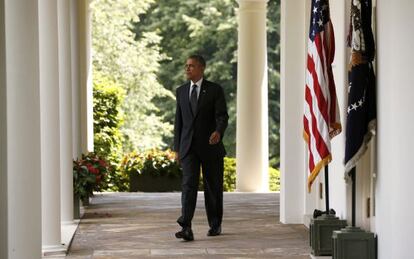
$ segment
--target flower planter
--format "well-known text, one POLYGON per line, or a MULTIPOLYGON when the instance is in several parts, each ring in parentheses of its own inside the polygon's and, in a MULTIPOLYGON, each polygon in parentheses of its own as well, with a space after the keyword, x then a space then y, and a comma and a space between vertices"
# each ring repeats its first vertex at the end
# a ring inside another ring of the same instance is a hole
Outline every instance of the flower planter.
POLYGON ((80 219, 80 200, 79 196, 74 194, 74 219, 80 219))
POLYGON ((181 191, 181 177, 161 176, 153 176, 146 174, 142 174, 140 175, 136 173, 130 173, 130 192, 136 192, 138 191, 143 192, 166 192, 181 191))
POLYGON ((89 206, 90 204, 90 197, 86 197, 88 198, 82 199, 82 205, 85 206, 89 206))

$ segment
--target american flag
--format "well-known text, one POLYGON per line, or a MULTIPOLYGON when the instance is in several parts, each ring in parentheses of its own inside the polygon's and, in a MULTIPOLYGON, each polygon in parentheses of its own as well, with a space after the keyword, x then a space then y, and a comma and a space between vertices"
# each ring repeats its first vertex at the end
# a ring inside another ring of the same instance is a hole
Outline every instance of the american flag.
POLYGON ((308 49, 306 79, 304 114, 303 120, 304 124, 304 138, 308 145, 309 155, 308 166, 310 174, 308 178, 308 190, 311 191, 311 186, 322 167, 328 164, 332 160, 330 140, 341 132, 341 128, 337 98, 331 64, 334 58, 335 49, 333 28, 330 20, 329 5, 328 0, 312 0, 310 27, 308 43, 308 49))
POLYGON ((371 19, 372 5, 371 0, 353 0, 351 6, 350 33, 348 39, 351 50, 351 56, 348 75, 349 79, 348 94, 347 120, 346 129, 345 158, 345 171, 348 172, 354 167, 366 150, 369 142, 376 131, 376 93, 375 76, 372 62, 375 56, 375 44, 371 24, 371 19))

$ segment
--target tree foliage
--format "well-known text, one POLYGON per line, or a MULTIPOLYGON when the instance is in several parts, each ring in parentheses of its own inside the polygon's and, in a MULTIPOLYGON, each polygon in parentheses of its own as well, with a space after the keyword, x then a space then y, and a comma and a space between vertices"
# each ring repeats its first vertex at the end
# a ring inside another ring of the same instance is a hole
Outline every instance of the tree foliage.
POLYGON ((269 114, 269 153, 270 163, 272 167, 279 168, 280 150, 280 133, 279 135, 280 127, 280 18, 280 0, 270 0, 268 3, 267 27, 268 65, 268 71, 269 85, 268 92, 269 114))
POLYGON ((104 158, 107 162, 110 169, 105 177, 107 185, 101 187, 106 190, 117 191, 126 191, 128 188, 128 178, 118 170, 119 165, 123 156, 122 140, 123 136, 120 130, 124 116, 121 107, 124 101, 125 94, 125 90, 114 82, 104 77, 99 72, 94 75, 93 88, 93 107, 94 129, 94 150, 97 156, 104 158))
POLYGON ((172 128, 171 122, 165 120, 164 116, 159 111, 159 107, 153 102, 154 98, 163 98, 173 101, 175 97, 158 82, 156 74, 160 67, 160 63, 164 58, 160 52, 159 43, 161 39, 155 32, 145 32, 139 40, 135 40, 132 30, 132 22, 139 22, 139 14, 144 13, 154 1, 150 0, 94 0, 92 4, 92 30, 93 64, 94 74, 98 73, 117 84, 125 90, 125 98, 122 106, 125 116, 121 131, 124 136, 124 141, 123 145, 124 151, 137 150, 143 150, 149 148, 166 146, 162 139, 171 136, 172 128))
POLYGON ((116 163, 119 162, 122 157, 122 135, 119 129, 123 122, 123 114, 121 110, 121 106, 124 100, 124 90, 114 82, 103 77, 98 73, 94 76, 93 89, 93 107, 94 129, 94 150, 98 155, 106 158, 116 163))
MULTIPOLYGON (((122 106, 125 116, 121 131, 125 136, 123 146, 125 151, 140 151, 150 148, 172 146, 172 125, 174 120, 175 104, 174 92, 175 88, 185 82, 183 67, 186 57, 195 53, 203 55, 208 61, 205 77, 224 86, 230 116, 228 129, 224 140, 229 156, 235 156, 236 136, 237 55, 237 0, 189 0, 185 1, 175 0, 95 0, 92 5, 93 11, 92 21, 93 29, 93 57, 94 73, 98 72, 110 80, 115 82, 125 90, 125 100, 122 106)), ((280 18, 280 0, 269 0, 268 5, 268 36, 269 94, 269 148, 272 167, 277 167, 279 162, 279 84, 280 50, 279 46, 280 18)))
MULTIPOLYGON (((152 4, 148 11, 140 14, 140 20, 134 23, 134 30, 137 42, 145 39, 147 33, 155 33, 160 39, 159 44, 161 53, 167 58, 159 62, 160 66, 157 75, 161 84, 167 89, 173 92, 175 88, 185 82, 183 67, 186 57, 191 54, 196 53, 203 55, 207 61, 206 78, 219 83, 224 87, 228 104, 230 119, 224 142, 230 156, 235 156, 237 71, 237 0, 158 0, 152 4)), ((279 41, 280 0, 270 0, 268 4, 268 48, 269 70, 269 108, 270 156, 274 165, 278 166, 279 148, 279 41)), ((157 98, 156 101, 161 110, 165 111, 165 118, 172 123, 175 108, 173 99, 157 98)), ((173 140, 167 137, 165 141, 171 145, 173 140)))
MULTIPOLYGON (((228 103, 230 119, 229 128, 226 132, 225 143, 230 155, 234 156, 235 138, 235 106, 236 74, 237 68, 235 52, 237 48, 237 24, 235 14, 235 1, 231 0, 198 1, 194 0, 185 1, 175 0, 158 0, 151 7, 149 11, 140 15, 140 22, 135 24, 135 32, 138 40, 142 39, 147 32, 154 32, 161 37, 160 45, 162 53, 168 58, 160 63, 160 68, 157 75, 162 85, 173 92, 175 88, 185 82, 184 73, 184 66, 186 58, 191 54, 196 53, 203 55, 207 61, 206 78, 219 83, 225 88, 226 98, 228 103)), ((176 104, 172 101, 166 101, 161 99, 159 103, 163 110, 168 111, 167 118, 172 122, 176 104)), ((172 138, 165 140, 172 146, 172 138)))

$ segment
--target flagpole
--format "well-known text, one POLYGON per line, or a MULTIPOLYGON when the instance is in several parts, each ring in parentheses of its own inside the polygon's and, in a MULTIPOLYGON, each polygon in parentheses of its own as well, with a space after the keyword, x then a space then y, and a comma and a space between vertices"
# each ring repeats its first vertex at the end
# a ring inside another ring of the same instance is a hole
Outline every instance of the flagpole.
POLYGON ((330 214, 329 201, 329 174, 328 165, 325 165, 325 170, 324 168, 325 176, 325 198, 326 210, 326 214, 328 215, 330 214))
POLYGON ((356 169, 357 168, 353 167, 350 172, 350 174, 352 181, 352 227, 354 227, 356 226, 355 221, 356 215, 355 217, 356 209, 356 169))
POLYGON ((324 168, 325 180, 325 202, 326 210, 324 211, 320 211, 322 210, 315 209, 313 214, 313 218, 316 218, 320 216, 326 214, 324 215, 331 216, 329 215, 335 216, 336 214, 335 210, 334 209, 330 209, 329 198, 329 166, 327 165, 326 164, 324 168))

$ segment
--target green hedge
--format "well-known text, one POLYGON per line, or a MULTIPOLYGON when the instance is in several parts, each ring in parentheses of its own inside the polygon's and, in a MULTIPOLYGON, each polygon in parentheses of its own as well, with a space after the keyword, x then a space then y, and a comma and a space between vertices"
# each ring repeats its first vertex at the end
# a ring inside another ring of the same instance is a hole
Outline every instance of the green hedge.
POLYGON ((134 174, 160 176, 173 177, 182 177, 182 172, 175 158, 175 154, 170 150, 163 151, 155 149, 139 153, 133 152, 125 156, 121 164, 121 171, 126 175, 134 174))
POLYGON ((274 168, 270 167, 269 168, 269 190, 272 191, 280 191, 280 171, 274 168))
MULTIPOLYGON (((176 177, 182 177, 182 171, 174 157, 174 153, 169 150, 164 151, 153 149, 155 150, 149 150, 145 152, 139 153, 134 152, 125 156, 120 167, 122 175, 141 174, 157 176, 176 177)), ((235 190, 236 180, 236 159, 225 157, 224 162, 223 191, 231 192, 235 190)), ((269 187, 270 191, 279 191, 280 181, 280 174, 278 170, 270 167, 269 170, 269 187)), ((203 180, 200 176, 199 190, 203 190, 203 180)))
POLYGON ((122 135, 120 131, 120 128, 123 122, 123 116, 121 106, 126 92, 118 85, 109 79, 104 77, 98 72, 94 75, 93 90, 93 107, 94 129, 94 150, 97 155, 105 158, 108 162, 111 168, 107 178, 108 184, 105 190, 116 191, 126 191, 128 188, 128 180, 118 169, 120 161, 123 155, 122 146, 122 135))
MULTIPOLYGON (((235 158, 231 158, 225 157, 224 160, 224 165, 223 186, 223 190, 227 192, 231 192, 235 191, 236 185, 236 160, 235 158)), ((280 189, 280 173, 277 169, 270 167, 269 168, 269 190, 272 191, 279 191, 280 189)), ((203 187, 202 176, 200 180, 199 190, 203 190, 203 187)))

